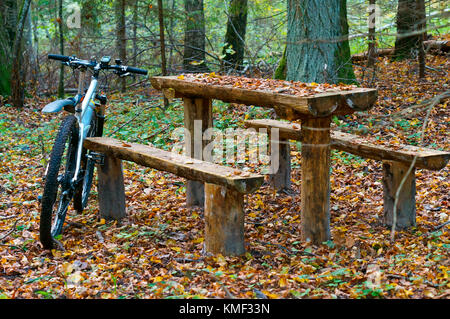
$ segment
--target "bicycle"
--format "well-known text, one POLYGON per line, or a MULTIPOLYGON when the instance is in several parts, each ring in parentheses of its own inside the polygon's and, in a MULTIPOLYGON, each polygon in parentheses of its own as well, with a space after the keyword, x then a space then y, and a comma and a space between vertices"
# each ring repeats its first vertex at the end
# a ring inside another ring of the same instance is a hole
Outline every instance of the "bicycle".
POLYGON ((101 155, 97 153, 88 151, 82 146, 86 137, 102 136, 105 117, 105 108, 107 101, 106 95, 98 92, 98 85, 100 70, 111 70, 119 76, 124 77, 133 74, 147 75, 147 70, 123 65, 121 61, 116 58, 115 65, 110 65, 111 58, 105 55, 98 63, 95 59, 87 60, 81 60, 74 56, 67 56, 55 54, 49 54, 47 58, 60 61, 65 65, 79 70, 78 91, 75 96, 62 100, 58 100, 46 105, 41 111, 45 113, 55 113, 64 110, 72 114, 64 117, 60 126, 50 155, 50 159, 45 171, 45 183, 41 201, 40 228, 40 241, 45 249, 53 248, 56 237, 62 233, 63 226, 70 203, 73 199, 73 207, 80 214, 86 206, 91 189, 95 164, 101 164, 101 155), (92 72, 90 83, 86 91, 84 85, 85 77, 88 70, 92 72))

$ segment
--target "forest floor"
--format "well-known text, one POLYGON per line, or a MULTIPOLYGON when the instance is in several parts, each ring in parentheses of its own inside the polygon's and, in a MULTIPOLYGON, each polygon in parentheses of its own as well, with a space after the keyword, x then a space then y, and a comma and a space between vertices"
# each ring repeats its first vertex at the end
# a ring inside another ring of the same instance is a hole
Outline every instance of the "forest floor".
MULTIPOLYGON (((277 194, 265 184, 259 191, 246 197, 245 235, 247 253, 240 257, 206 256, 202 253, 204 225, 203 212, 200 208, 186 209, 184 180, 175 176, 129 163, 124 164, 128 216, 121 222, 106 221, 98 218, 97 194, 95 188, 87 209, 80 215, 71 210, 61 240, 64 250, 44 251, 39 241, 39 196, 42 192, 44 170, 61 115, 43 115, 40 111, 49 99, 33 97, 27 100, 27 107, 18 110, 2 103, 0 109, 0 298, 450 298, 450 241, 448 224, 444 225, 450 218, 449 166, 439 171, 417 170, 417 227, 396 232, 395 241, 390 242, 390 230, 382 224, 383 200, 381 163, 336 151, 332 151, 331 200, 331 226, 332 240, 317 247, 301 241, 300 213, 301 155, 294 142, 292 149, 293 175, 293 194, 277 194)), ((332 119, 336 129, 359 134, 377 143, 396 144, 400 143, 419 144, 426 111, 423 102, 450 90, 450 61, 446 57, 428 56, 426 79, 418 81, 416 61, 393 62, 380 58, 376 77, 370 86, 379 88, 379 98, 374 108, 367 113, 332 119)), ((105 129, 106 134, 131 141, 150 142, 159 147, 169 148, 173 142, 168 133, 183 124, 182 106, 176 101, 166 112, 154 106, 155 90, 145 87, 122 94, 112 94, 105 129)), ((425 132, 423 145, 432 148, 450 150, 449 135, 449 99, 433 106, 425 132)), ((243 119, 273 116, 269 110, 252 107, 214 103, 215 127, 242 127, 243 119)), ((356 67, 359 78, 371 76, 356 67)), ((251 170, 257 172, 259 166, 250 166, 251 170)))

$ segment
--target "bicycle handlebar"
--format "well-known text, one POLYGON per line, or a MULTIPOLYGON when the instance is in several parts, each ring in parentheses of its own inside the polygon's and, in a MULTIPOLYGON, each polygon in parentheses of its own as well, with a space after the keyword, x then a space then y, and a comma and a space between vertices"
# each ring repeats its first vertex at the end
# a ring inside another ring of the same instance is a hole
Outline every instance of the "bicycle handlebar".
POLYGON ((134 67, 132 67, 128 66, 127 68, 126 66, 126 72, 129 72, 143 75, 147 75, 148 71, 147 70, 134 67))
POLYGON ((68 65, 77 66, 83 66, 93 68, 98 68, 98 70, 103 69, 105 70, 110 69, 117 71, 119 74, 132 73, 144 75, 147 75, 148 71, 144 69, 123 65, 113 65, 98 63, 94 60, 94 61, 83 60, 79 59, 74 56, 73 57, 56 54, 48 54, 48 59, 59 60, 68 65))
POLYGON ((62 55, 56 54, 48 54, 48 59, 59 60, 59 61, 68 62, 70 59, 70 57, 62 55))

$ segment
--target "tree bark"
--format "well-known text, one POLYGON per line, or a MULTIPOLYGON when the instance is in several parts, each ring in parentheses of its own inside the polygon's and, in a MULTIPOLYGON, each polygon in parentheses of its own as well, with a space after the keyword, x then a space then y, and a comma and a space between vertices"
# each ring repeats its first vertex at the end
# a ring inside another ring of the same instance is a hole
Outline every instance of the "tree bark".
POLYGON ((285 80, 286 80, 287 67, 286 56, 286 46, 283 52, 283 54, 274 73, 274 79, 285 80))
POLYGON ((426 37, 426 17, 425 0, 416 0, 416 4, 417 8, 416 12, 417 18, 416 30, 419 32, 418 37, 418 54, 419 74, 419 78, 422 79, 425 77, 425 66, 426 68, 425 58, 424 41, 426 37))
MULTIPOLYGON (((60 54, 64 56, 64 40, 63 21, 63 3, 62 5, 63 0, 58 0, 58 24, 59 38, 60 54)), ((64 99, 64 65, 60 63, 60 70, 58 86, 58 97, 62 99, 63 97, 64 99)))
POLYGON ((28 78, 33 86, 36 84, 37 78, 39 73, 37 57, 36 43, 35 43, 33 35, 35 31, 34 25, 32 21, 32 7, 30 7, 26 22, 26 33, 25 37, 26 49, 26 55, 29 67, 29 72, 30 76, 28 78))
POLYGON ((75 51, 77 56, 89 59, 91 56, 84 56, 88 48, 83 48, 83 37, 96 37, 101 35, 99 31, 99 23, 98 18, 102 13, 101 9, 99 9, 99 2, 95 1, 83 1, 80 3, 81 9, 81 26, 78 30, 78 33, 76 37, 76 46, 75 51))
MULTIPOLYGON (((133 59, 132 57, 133 66, 137 66, 137 57, 138 53, 137 38, 137 29, 138 21, 137 23, 138 17, 138 13, 139 15, 138 8, 139 0, 135 0, 134 6, 133 9, 133 23, 132 28, 133 38, 132 42, 133 46, 133 59)), ((159 0, 158 3, 159 5, 159 0)))
POLYGON ((16 32, 17 22, 17 17, 18 13, 17 2, 16 0, 5 0, 0 3, 0 16, 2 21, 1 25, 2 29, 1 32, 4 33, 5 41, 9 41, 9 45, 11 48, 14 41, 16 32))
POLYGON ((288 0, 288 23, 286 56, 287 60, 287 80, 323 83, 352 83, 356 81, 352 66, 348 38, 348 30, 346 0, 288 0))
POLYGON ((0 95, 9 96, 11 93, 11 67, 13 44, 15 37, 17 22, 17 0, 6 0, 1 2, 0 3, 0 95))
POLYGON ((209 71, 206 65, 205 58, 205 22, 203 4, 203 0, 185 0, 186 20, 184 44, 183 66, 185 71, 190 72, 207 72, 209 71))
MULTIPOLYGON (((125 0, 116 0, 115 6, 116 24, 116 46, 119 58, 123 63, 126 62, 126 37, 125 14, 125 7, 126 3, 125 0)), ((119 88, 121 92, 124 92, 126 88, 126 78, 119 78, 119 88)))
POLYGON ((376 0, 369 0, 370 7, 368 29, 369 33, 368 38, 368 56, 367 65, 369 68, 373 68, 375 64, 376 58, 376 47, 375 26, 376 22, 375 9, 376 0))
POLYGON ((228 12, 228 17, 227 28, 225 38, 225 45, 223 49, 223 53, 225 56, 223 59, 223 67, 224 71, 235 70, 241 70, 243 67, 244 52, 245 46, 245 41, 247 18, 247 11, 248 9, 247 0, 231 0, 228 12))
POLYGON ((397 34, 395 44, 395 52, 394 54, 395 58, 399 60, 407 58, 411 58, 413 56, 413 52, 417 47, 418 36, 414 32, 415 27, 417 19, 416 10, 416 0, 399 0, 398 3, 396 23, 397 25, 397 34))
MULTIPOLYGON (((171 32, 169 31, 168 32, 168 40, 170 43, 169 53, 168 62, 168 66, 171 71, 173 68, 173 54, 175 50, 174 49, 175 46, 173 37, 171 32)), ((170 14, 172 15, 169 15, 169 23, 168 30, 173 30, 174 30, 175 26, 175 23, 174 14, 170 14)), ((176 3, 177 5, 176 0, 172 0, 171 3, 171 11, 175 13, 176 3)))
POLYGON ((12 104, 16 107, 22 107, 24 100, 24 89, 25 91, 23 75, 21 71, 21 63, 22 61, 20 52, 21 52, 23 32, 24 30, 26 18, 30 7, 31 0, 24 0, 19 20, 17 26, 13 47, 12 71, 11 72, 11 98, 12 104))
MULTIPOLYGON (((163 76, 167 75, 166 51, 165 46, 164 22, 163 7, 163 5, 162 0, 158 0, 158 10, 159 28, 160 40, 161 62, 161 73, 163 76)), ((164 106, 165 110, 169 105, 168 99, 165 97, 163 97, 164 106)))

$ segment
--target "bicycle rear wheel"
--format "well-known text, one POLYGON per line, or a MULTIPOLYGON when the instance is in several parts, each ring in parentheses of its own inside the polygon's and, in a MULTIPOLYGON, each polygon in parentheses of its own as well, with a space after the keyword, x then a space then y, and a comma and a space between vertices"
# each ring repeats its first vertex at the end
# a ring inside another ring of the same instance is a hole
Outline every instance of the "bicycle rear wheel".
POLYGON ((63 120, 55 140, 47 169, 45 184, 41 202, 40 229, 40 240, 45 249, 49 249, 53 248, 54 238, 61 233, 68 208, 74 194, 74 187, 72 183, 76 165, 76 156, 79 137, 79 131, 77 121, 74 116, 66 116, 63 120))

